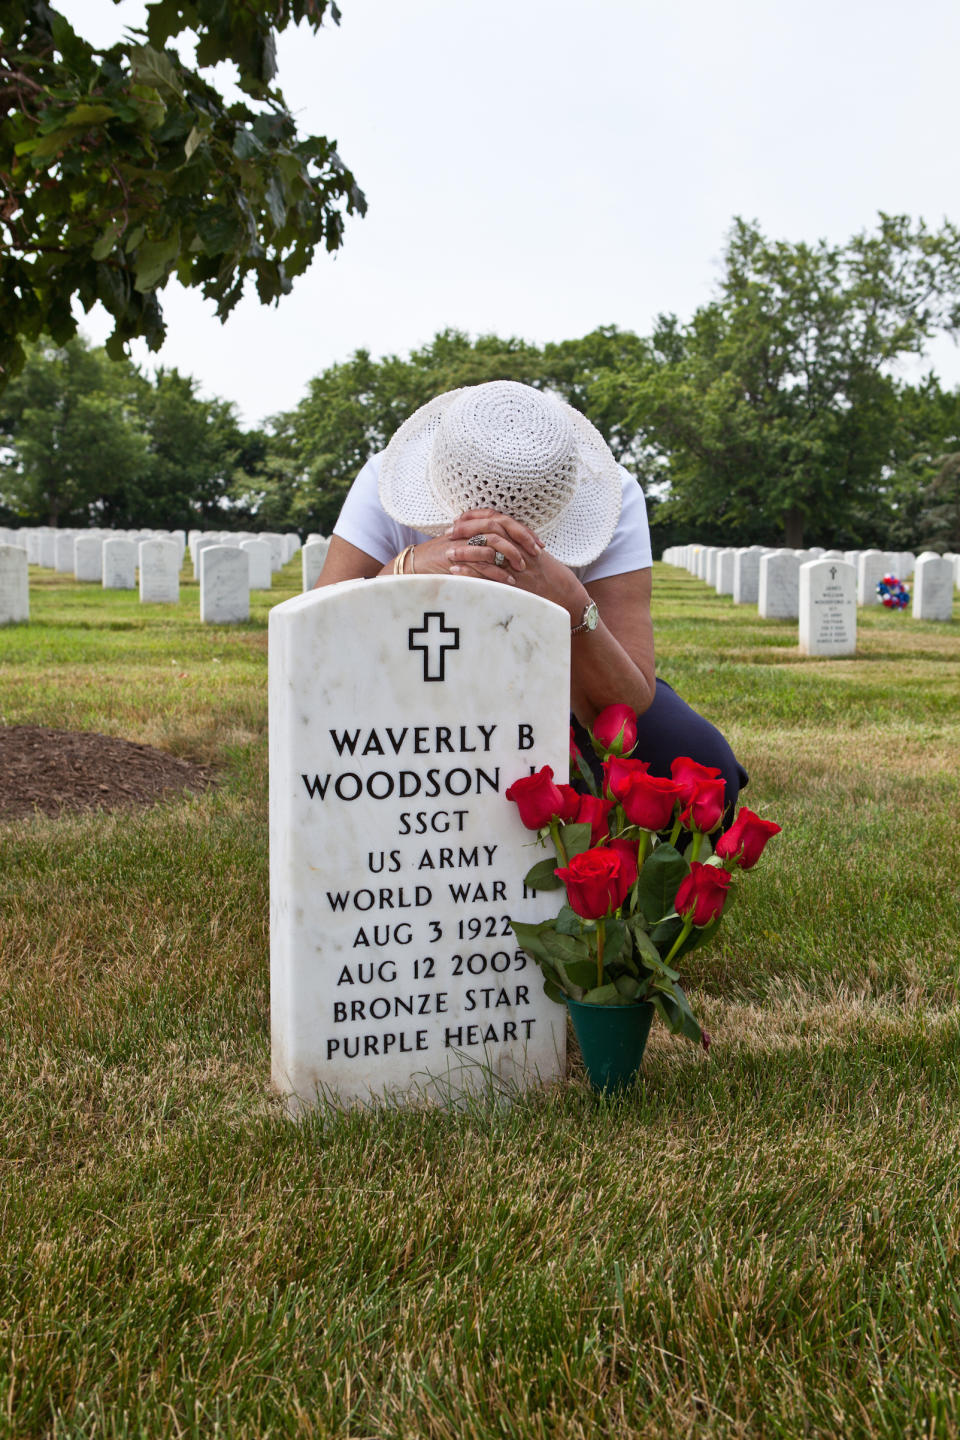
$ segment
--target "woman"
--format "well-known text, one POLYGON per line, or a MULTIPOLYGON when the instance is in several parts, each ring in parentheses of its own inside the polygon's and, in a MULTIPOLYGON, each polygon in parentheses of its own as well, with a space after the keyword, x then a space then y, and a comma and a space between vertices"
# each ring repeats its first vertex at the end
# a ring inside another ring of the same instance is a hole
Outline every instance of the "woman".
POLYGON ((318 588, 350 579, 405 573, 470 576, 527 590, 566 608, 571 620, 571 708, 582 753, 592 759, 582 728, 610 703, 628 703, 638 715, 638 745, 633 755, 648 762, 652 774, 668 776, 673 757, 683 754, 720 770, 726 783, 727 822, 747 777, 721 734, 655 677, 653 633, 650 612, 652 555, 642 490, 612 455, 599 433, 581 414, 558 399, 515 382, 499 381, 447 392, 422 407, 401 426, 384 451, 367 462, 350 491, 337 521, 318 588))

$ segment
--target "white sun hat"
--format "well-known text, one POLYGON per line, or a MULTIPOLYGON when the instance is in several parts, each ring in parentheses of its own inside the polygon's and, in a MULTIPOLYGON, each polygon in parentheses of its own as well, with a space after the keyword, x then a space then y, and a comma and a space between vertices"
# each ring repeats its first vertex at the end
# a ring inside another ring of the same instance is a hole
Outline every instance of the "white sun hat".
POLYGON ((425 534, 440 535, 464 511, 488 506, 522 522, 543 540, 548 552, 567 565, 580 568, 595 561, 612 540, 621 509, 622 484, 620 468, 599 432, 583 415, 559 399, 514 381, 495 381, 443 393, 417 410, 394 434, 381 459, 378 490, 384 511, 400 523, 425 534))

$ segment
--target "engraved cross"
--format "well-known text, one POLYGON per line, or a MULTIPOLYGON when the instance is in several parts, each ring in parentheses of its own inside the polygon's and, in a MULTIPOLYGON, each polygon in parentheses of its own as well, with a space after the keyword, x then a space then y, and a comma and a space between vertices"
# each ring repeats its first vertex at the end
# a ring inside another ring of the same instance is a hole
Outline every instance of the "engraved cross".
POLYGON ((445 651, 459 649, 459 627, 446 627, 444 612, 424 612, 423 624, 420 628, 412 627, 408 631, 409 649, 423 651, 423 681, 445 681, 445 651), (414 636, 424 636, 422 640, 415 641, 414 636))

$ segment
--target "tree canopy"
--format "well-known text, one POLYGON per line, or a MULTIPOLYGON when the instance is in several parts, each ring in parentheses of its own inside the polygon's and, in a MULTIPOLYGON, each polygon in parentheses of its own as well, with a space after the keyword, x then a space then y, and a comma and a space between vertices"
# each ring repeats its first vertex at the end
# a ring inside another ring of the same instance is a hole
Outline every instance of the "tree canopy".
POLYGON ((251 275, 261 302, 272 302, 290 290, 321 244, 333 252, 343 241, 344 214, 366 212, 365 198, 328 137, 300 136, 276 81, 275 32, 302 21, 316 31, 327 13, 337 23, 340 15, 334 0, 246 0, 242 6, 208 0, 156 0, 148 6, 146 28, 100 52, 78 34, 63 15, 41 0, 10 0, 0 18, 0 221, 6 233, 0 252, 0 387, 23 366, 24 342, 46 333, 60 346, 77 332, 71 302, 76 297, 87 311, 99 300, 115 322, 107 352, 116 359, 136 335, 157 350, 165 332, 159 293, 172 275, 214 301, 221 320, 231 312, 251 275), (241 98, 230 102, 199 72, 224 61, 233 62, 241 98), (168 43, 188 29, 195 37, 196 70, 186 66, 168 43))
POLYGON ((759 539, 781 534, 788 545, 801 545, 805 529, 834 534, 878 509, 896 461, 902 383, 896 377, 895 363, 905 355, 919 355, 934 332, 960 330, 960 230, 947 222, 936 234, 904 217, 881 215, 876 231, 855 236, 844 246, 768 241, 756 226, 736 220, 729 238, 718 297, 682 325, 674 316, 660 317, 648 355, 603 376, 591 393, 591 403, 613 404, 622 411, 624 428, 645 443, 648 460, 670 487, 662 517, 759 539))

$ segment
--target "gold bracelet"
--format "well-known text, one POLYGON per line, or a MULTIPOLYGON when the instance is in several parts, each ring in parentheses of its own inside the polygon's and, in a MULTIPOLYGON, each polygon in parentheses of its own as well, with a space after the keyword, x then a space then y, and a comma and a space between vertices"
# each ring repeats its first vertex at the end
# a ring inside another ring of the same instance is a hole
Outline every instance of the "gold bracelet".
POLYGON ((404 574, 406 560, 408 555, 413 550, 413 545, 408 545, 395 559, 393 569, 394 575, 400 575, 404 574))
POLYGON ((410 571, 411 575, 416 575, 415 564, 415 545, 410 545, 410 571))

